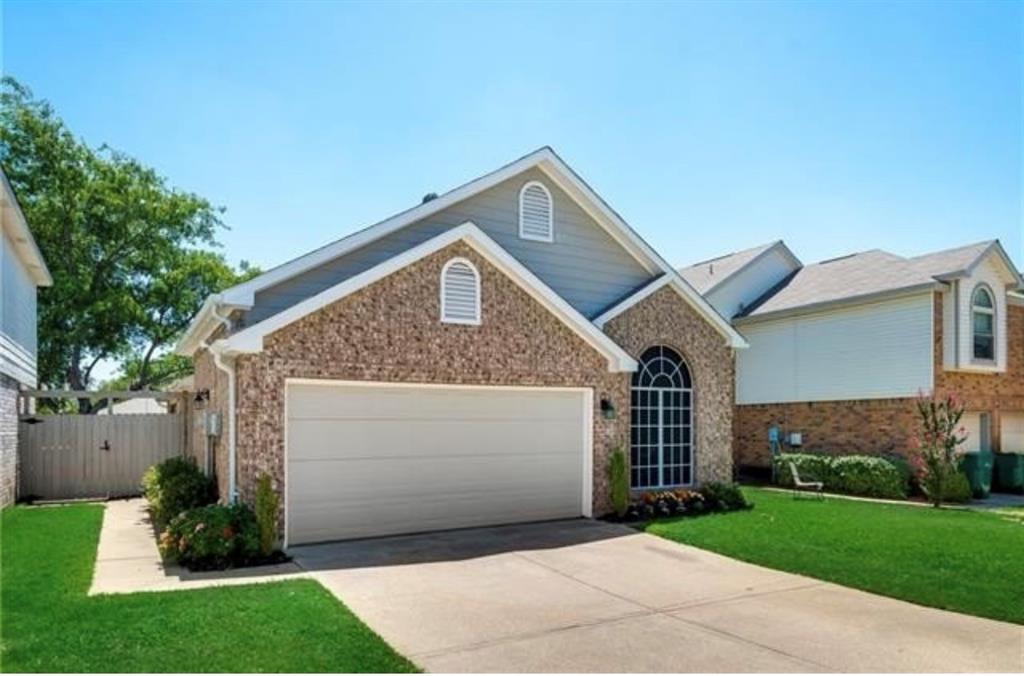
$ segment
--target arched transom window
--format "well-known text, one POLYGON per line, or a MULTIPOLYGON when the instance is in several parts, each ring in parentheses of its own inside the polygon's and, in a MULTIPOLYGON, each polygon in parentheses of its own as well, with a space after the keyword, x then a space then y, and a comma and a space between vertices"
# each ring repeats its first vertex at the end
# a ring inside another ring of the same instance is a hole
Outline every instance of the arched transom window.
POLYGON ((446 323, 467 324, 481 324, 480 280, 478 272, 473 264, 465 258, 453 258, 446 263, 442 270, 441 277, 441 321, 446 323))
POLYGON ((646 350, 640 358, 638 371, 634 373, 631 392, 631 449, 630 484, 633 489, 655 489, 689 485, 694 483, 694 466, 693 391, 690 371, 680 355, 669 347, 655 346, 646 350))
POLYGON ((972 299, 973 358, 977 360, 988 361, 995 361, 995 353, 996 323, 994 298, 987 286, 979 286, 974 292, 972 299))

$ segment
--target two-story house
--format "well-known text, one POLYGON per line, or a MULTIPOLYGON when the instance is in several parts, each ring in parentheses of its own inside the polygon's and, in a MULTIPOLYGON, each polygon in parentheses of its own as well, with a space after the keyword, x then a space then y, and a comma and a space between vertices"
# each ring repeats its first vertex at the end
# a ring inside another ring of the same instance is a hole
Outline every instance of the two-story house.
POLYGON ((36 357, 37 353, 37 287, 52 285, 50 274, 30 231, 7 177, 0 170, 0 222, 2 229, 0 240, 0 507, 11 504, 16 498, 18 474, 17 429, 18 419, 17 400, 19 389, 37 387, 36 357))
POLYGON ((258 476, 267 473, 283 493, 284 534, 288 544, 438 529, 590 515, 609 511, 608 458, 616 448, 630 455, 630 486, 636 490, 672 488, 732 478, 733 351, 746 346, 741 336, 549 148, 543 148, 504 167, 289 262, 209 299, 176 349, 195 360, 194 384, 208 423, 191 445, 201 463, 216 470, 222 499, 251 501, 258 476))
POLYGON ((915 400, 919 393, 959 393, 967 402, 967 450, 1024 451, 1024 281, 998 240, 907 258, 876 249, 804 266, 781 241, 690 266, 679 272, 744 335, 751 347, 738 354, 734 428, 736 460, 739 466, 766 467, 769 462, 769 427, 781 428, 783 441, 805 449, 826 452, 905 453, 917 428, 915 400))

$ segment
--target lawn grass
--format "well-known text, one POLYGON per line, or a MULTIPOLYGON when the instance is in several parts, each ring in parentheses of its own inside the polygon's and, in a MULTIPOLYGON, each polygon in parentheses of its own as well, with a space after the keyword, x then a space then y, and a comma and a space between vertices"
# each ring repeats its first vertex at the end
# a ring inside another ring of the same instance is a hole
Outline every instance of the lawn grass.
POLYGON ((1024 624, 1024 522, 996 514, 971 511, 882 504, 831 498, 823 502, 810 499, 794 500, 790 494, 745 487, 744 494, 756 504, 754 510, 652 523, 646 529, 650 533, 756 564, 800 574, 928 606, 952 610, 978 616, 1024 624))
POLYGON ((173 592, 161 592, 88 597, 103 511, 97 504, 59 507, 4 509, 0 523, 0 671, 11 672, 409 672, 416 667, 395 652, 317 582, 307 580, 173 592))

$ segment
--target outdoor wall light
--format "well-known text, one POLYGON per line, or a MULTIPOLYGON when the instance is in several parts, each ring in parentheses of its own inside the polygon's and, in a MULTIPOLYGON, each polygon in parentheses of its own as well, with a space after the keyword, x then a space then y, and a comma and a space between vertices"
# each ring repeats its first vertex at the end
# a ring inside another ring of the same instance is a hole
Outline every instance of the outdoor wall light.
POLYGON ((203 408, 210 398, 210 393, 209 389, 204 389, 197 391, 193 400, 196 408, 203 408))
POLYGON ((616 418, 616 409, 610 400, 606 398, 602 398, 600 402, 600 409, 602 417, 607 420, 612 420, 616 418))

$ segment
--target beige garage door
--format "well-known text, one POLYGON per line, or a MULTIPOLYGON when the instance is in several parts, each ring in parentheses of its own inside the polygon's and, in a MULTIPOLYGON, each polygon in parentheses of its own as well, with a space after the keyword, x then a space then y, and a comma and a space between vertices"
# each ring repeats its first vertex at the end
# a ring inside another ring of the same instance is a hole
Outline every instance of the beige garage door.
POLYGON ((590 499, 582 477, 589 473, 588 457, 590 416, 587 392, 577 390, 435 387, 302 382, 288 384, 286 444, 286 526, 289 545, 341 539, 580 516, 590 499))
POLYGON ((1000 446, 1002 452, 1017 453, 1024 453, 1024 412, 1003 412, 1001 415, 1001 423, 1000 446))

